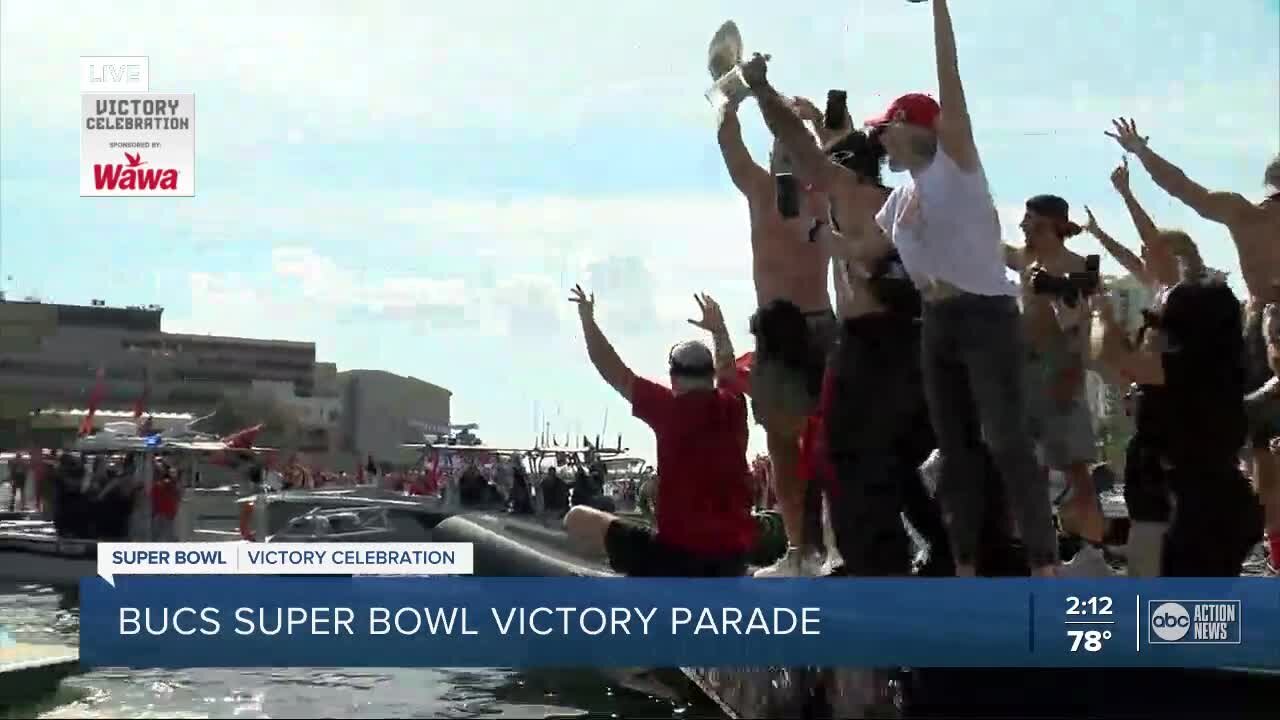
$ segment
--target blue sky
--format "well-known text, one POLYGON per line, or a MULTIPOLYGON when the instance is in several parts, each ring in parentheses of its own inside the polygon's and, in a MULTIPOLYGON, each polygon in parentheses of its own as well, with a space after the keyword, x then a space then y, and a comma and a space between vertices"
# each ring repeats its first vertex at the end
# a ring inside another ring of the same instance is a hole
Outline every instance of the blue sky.
MULTIPOLYGON (((0 275, 10 296, 37 295, 50 301, 164 305, 166 330, 314 340, 321 360, 415 375, 454 390, 454 420, 477 422, 489 442, 528 443, 535 437, 535 404, 559 431, 599 432, 608 408, 608 435, 652 458, 653 437, 596 376, 586 359, 566 288, 578 281, 596 291, 602 326, 637 372, 661 375, 668 346, 691 335, 692 293, 704 290, 722 300, 740 350, 747 348, 746 319, 753 309, 745 204, 730 187, 714 141, 714 117, 706 101, 705 45, 722 20, 737 21, 748 49, 773 53, 772 78, 781 91, 822 100, 828 87, 847 87, 854 117, 869 116, 900 92, 936 88, 928 5, 866 0, 808 7, 754 1, 685 3, 343 2, 104 3, 4 0, 0 5, 0 275), (78 59, 82 55, 149 55, 153 91, 194 92, 196 97, 197 197, 178 199, 78 198, 78 59)), ((1022 200, 1045 191, 1065 196, 1082 220, 1085 203, 1122 243, 1134 236, 1107 178, 1121 153, 1102 133, 1113 115, 1133 115, 1156 148, 1204 184, 1261 198, 1263 166, 1280 148, 1280 4, 1272 0, 1067 3, 1044 0, 965 0, 953 3, 961 63, 980 145, 1009 239, 1016 239, 1022 200)), ((1169 200, 1135 167, 1135 190, 1159 223, 1189 230, 1212 265, 1233 270, 1237 263, 1227 234, 1169 200)), ((762 161, 769 143, 753 104, 743 108, 749 146, 762 161)), ((1081 237, 1077 250, 1097 253, 1096 242, 1081 237)), ((763 448, 763 433, 753 428, 752 446, 763 448)))

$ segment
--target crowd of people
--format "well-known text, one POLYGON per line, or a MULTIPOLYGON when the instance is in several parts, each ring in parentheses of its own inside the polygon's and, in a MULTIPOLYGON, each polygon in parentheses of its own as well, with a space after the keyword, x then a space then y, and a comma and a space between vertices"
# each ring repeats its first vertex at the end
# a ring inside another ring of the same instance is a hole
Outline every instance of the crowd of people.
POLYGON ((1132 119, 1118 119, 1106 133, 1126 154, 1110 178, 1134 221, 1140 246, 1135 253, 1103 230, 1087 208, 1084 226, 1072 221, 1070 203, 1055 194, 1027 193, 1020 248, 1003 244, 999 216, 975 140, 947 0, 931 0, 939 97, 911 92, 857 128, 840 91, 830 93, 826 111, 802 98, 783 95, 770 84, 767 57, 756 55, 738 68, 775 141, 765 168, 755 162, 743 141, 734 98, 722 108, 717 137, 730 179, 748 201, 757 310, 749 321, 755 345, 745 382, 717 302, 697 295, 701 318, 689 321, 710 334, 712 343, 682 342, 668 351, 669 386, 637 376, 620 358, 595 322, 593 294, 573 288, 590 362, 656 435, 659 479, 655 528, 640 526, 593 508, 573 508, 565 518, 570 535, 606 551, 617 571, 630 575, 695 576, 744 574, 755 536, 746 453, 750 421, 762 426, 789 548, 780 560, 756 576, 802 576, 822 573, 823 559, 856 576, 1029 574, 1048 578, 1065 574, 1059 533, 1097 549, 1109 531, 1090 472, 1099 454, 1085 378, 1091 369, 1123 392, 1136 429, 1124 456, 1124 493, 1130 520, 1125 555, 1131 576, 1235 576, 1266 530, 1273 569, 1280 559, 1280 312, 1280 157, 1265 168, 1269 197, 1256 205, 1238 193, 1209 191, 1156 152, 1132 119), (1133 155, 1160 188, 1208 220, 1225 225, 1234 241, 1248 298, 1242 303, 1220 274, 1208 269, 1189 234, 1155 225, 1129 187, 1128 157, 1133 155), (1082 256, 1067 241, 1086 232, 1154 296, 1135 334, 1112 307, 1096 255, 1082 256), (1047 477, 1052 469, 1066 476, 1069 491, 1056 512, 1047 477), (923 538, 929 552, 915 558, 905 521, 923 538), (834 532, 834 547, 823 547, 823 519, 834 532), (904 179, 892 188, 883 177, 886 168, 904 179))

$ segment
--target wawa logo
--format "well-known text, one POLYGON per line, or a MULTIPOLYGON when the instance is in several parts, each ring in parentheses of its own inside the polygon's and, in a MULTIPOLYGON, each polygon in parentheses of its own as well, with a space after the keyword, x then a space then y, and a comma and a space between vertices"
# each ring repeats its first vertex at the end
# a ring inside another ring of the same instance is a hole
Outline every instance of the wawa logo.
POLYGON ((94 176, 95 190, 177 190, 178 170, 145 167, 148 163, 141 159, 141 154, 131 154, 126 152, 124 155, 128 165, 117 163, 113 165, 94 164, 94 176))

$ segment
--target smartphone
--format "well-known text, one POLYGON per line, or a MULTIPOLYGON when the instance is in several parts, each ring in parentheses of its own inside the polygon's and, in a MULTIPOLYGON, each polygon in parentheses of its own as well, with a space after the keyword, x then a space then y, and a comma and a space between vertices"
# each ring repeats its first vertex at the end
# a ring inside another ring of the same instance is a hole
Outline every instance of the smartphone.
POLYGON ((847 92, 842 90, 829 90, 824 116, 824 126, 829 130, 838 130, 844 127, 847 110, 847 92))
POLYGON ((800 208, 798 186, 793 173, 778 173, 775 177, 776 184, 777 206, 779 213, 785 218, 794 218, 799 216, 800 208))
POLYGON ((1085 259, 1085 266, 1086 272, 1093 273, 1098 273, 1100 270, 1100 255, 1088 255, 1085 259))

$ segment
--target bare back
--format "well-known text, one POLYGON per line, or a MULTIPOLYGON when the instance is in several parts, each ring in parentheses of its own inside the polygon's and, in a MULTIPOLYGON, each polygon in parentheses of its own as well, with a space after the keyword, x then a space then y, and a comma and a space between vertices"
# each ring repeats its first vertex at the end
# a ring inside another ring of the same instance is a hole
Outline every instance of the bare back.
POLYGON ((804 312, 816 312, 830 309, 831 303, 828 293, 828 269, 830 261, 829 243, 809 239, 816 219, 825 220, 825 212, 821 211, 816 196, 806 195, 799 217, 792 219, 783 218, 778 211, 773 184, 769 183, 747 198, 750 208, 753 273, 758 303, 762 306, 773 300, 784 299, 794 303, 804 312))
POLYGON ((1273 199, 1262 203, 1258 208, 1258 212, 1249 213, 1227 225, 1237 249, 1241 273, 1250 297, 1255 302, 1265 303, 1280 302, 1280 255, 1280 200, 1273 199))

